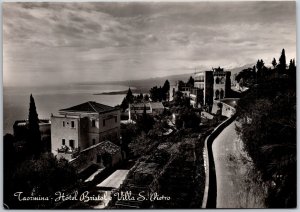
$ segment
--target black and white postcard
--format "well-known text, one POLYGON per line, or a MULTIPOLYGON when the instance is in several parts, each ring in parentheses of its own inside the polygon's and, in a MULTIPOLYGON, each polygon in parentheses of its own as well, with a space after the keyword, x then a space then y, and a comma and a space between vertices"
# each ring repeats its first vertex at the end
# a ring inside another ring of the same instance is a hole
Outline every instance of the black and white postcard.
POLYGON ((214 208, 297 208, 296 145, 296 1, 217 1, 175 2, 158 1, 152 2, 75 2, 2 2, 3 40, 3 207, 7 209, 189 209, 214 208))

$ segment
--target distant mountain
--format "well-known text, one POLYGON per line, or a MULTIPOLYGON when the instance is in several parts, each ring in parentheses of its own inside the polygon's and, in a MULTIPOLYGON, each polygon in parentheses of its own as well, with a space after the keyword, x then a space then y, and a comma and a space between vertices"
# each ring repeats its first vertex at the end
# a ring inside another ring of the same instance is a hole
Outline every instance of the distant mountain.
POLYGON ((233 75, 238 73, 244 69, 251 68, 256 64, 249 64, 239 67, 225 70, 227 71, 231 71, 231 76, 233 76, 233 75))
MULTIPOLYGON (((173 75, 162 77, 151 78, 147 79, 135 80, 119 81, 109 82, 101 82, 100 84, 120 85, 122 85, 127 86, 132 88, 136 88, 136 92, 142 92, 144 93, 149 92, 150 88, 154 87, 155 86, 163 86, 164 82, 167 80, 169 81, 171 85, 173 85, 179 80, 188 81, 189 77, 194 75, 192 74, 194 73, 186 73, 188 74, 173 75)), ((97 83, 92 83, 95 84, 97 83)))
MULTIPOLYGON (((137 80, 133 80, 119 81, 110 82, 92 83, 95 84, 103 84, 118 85, 122 85, 127 86, 132 88, 136 88, 136 92, 142 92, 144 93, 149 92, 150 88, 154 87, 155 86, 163 86, 164 82, 168 79, 171 85, 175 85, 176 81, 180 80, 184 81, 188 81, 189 77, 194 75, 194 73, 186 73, 184 74, 176 75, 172 75, 163 77, 159 77, 146 79, 137 80)), ((237 73, 244 69, 251 67, 255 64, 249 64, 243 66, 230 69, 224 69, 227 71, 231 71, 231 76, 233 76, 237 73)))

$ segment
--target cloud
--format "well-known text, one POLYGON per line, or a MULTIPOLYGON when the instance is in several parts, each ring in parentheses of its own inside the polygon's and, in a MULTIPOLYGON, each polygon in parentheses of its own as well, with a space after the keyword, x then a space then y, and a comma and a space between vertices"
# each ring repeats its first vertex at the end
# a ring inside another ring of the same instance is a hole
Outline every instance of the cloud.
POLYGON ((30 85, 32 78, 38 77, 37 84, 43 84, 91 81, 103 81, 137 79, 189 72, 195 67, 206 69, 217 66, 231 67, 255 62, 258 58, 267 61, 279 56, 282 48, 286 48, 287 58, 295 58, 296 52, 296 14, 294 2, 206 2, 168 3, 158 2, 136 3, 132 2, 120 3, 97 2, 87 3, 3 3, 3 27, 4 85, 30 85))
POLYGON ((184 33, 178 33, 174 34, 171 34, 169 39, 171 40, 169 41, 175 42, 175 44, 181 45, 185 46, 189 44, 190 42, 188 35, 187 35, 184 33))

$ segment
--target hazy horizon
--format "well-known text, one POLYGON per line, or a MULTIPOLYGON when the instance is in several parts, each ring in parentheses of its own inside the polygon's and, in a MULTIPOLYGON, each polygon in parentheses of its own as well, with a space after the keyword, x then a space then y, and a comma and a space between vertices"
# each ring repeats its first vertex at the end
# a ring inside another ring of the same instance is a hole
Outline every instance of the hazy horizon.
POLYGON ((285 48, 287 60, 296 58, 296 2, 188 2, 184 3, 164 2, 132 2, 122 3, 118 2, 38 3, 34 3, 3 3, 3 77, 4 87, 52 86, 82 83, 99 83, 146 79, 191 73, 195 70, 209 70, 213 67, 221 66, 226 69, 238 67, 263 59, 268 66, 274 57, 278 60, 282 49, 285 48))

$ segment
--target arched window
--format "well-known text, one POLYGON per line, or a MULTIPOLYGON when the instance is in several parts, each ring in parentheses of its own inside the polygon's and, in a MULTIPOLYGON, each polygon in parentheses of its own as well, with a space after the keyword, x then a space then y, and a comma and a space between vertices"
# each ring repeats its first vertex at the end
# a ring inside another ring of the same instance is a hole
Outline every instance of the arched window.
POLYGON ((223 76, 220 80, 221 85, 222 84, 225 84, 225 78, 223 76))
POLYGON ((220 94, 220 99, 223 99, 224 97, 224 91, 225 90, 221 89, 220 94))
POLYGON ((216 90, 215 93, 215 99, 219 99, 219 92, 220 94, 219 90, 216 90))
POLYGON ((219 84, 220 80, 218 77, 217 77, 215 81, 216 84, 219 84))

